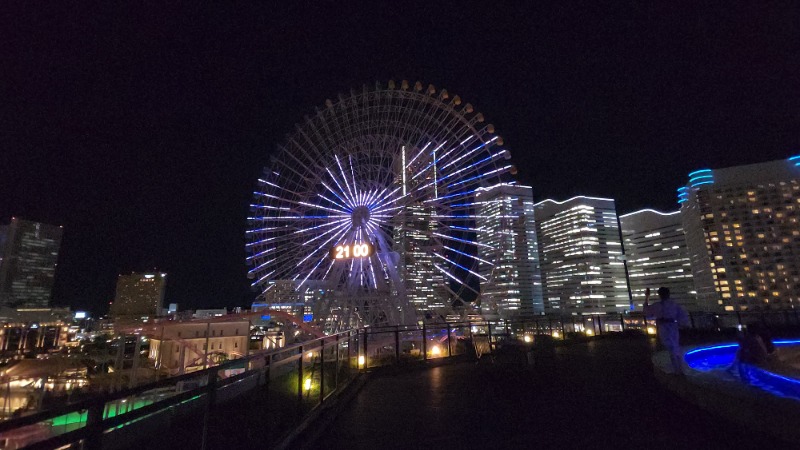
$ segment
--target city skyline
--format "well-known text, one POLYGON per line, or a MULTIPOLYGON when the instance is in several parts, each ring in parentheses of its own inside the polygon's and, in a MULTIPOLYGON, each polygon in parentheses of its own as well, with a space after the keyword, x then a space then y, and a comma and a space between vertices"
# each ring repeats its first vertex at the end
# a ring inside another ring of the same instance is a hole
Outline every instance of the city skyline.
POLYGON ((145 10, 121 19, 121 10, 25 11, 2 31, 11 41, 5 73, 7 101, 0 111, 7 125, 0 133, 5 151, 0 169, 0 223, 14 216, 66 226, 53 301, 101 313, 112 296, 116 274, 156 267, 171 274, 167 300, 191 307, 251 304, 243 260, 247 207, 255 179, 284 134, 325 99, 377 80, 417 80, 460 93, 500 129, 519 171, 518 182, 534 187, 535 200, 583 195, 615 198, 620 213, 646 208, 674 210, 674 189, 690 171, 705 167, 728 167, 790 157, 800 148, 795 119, 800 94, 792 76, 798 72, 800 57, 790 43, 797 41, 796 12, 779 6, 720 8, 705 6, 650 5, 639 8, 566 8, 541 4, 483 9, 445 8, 458 16, 436 20, 427 8, 393 6, 351 15, 330 6, 288 9, 278 16, 268 7, 223 16, 196 11, 186 15, 159 11, 158 15, 181 17, 176 24, 157 21, 145 10), (476 23, 487 24, 464 37, 464 31, 476 23), (354 18, 365 16, 374 18, 366 24, 354 18))

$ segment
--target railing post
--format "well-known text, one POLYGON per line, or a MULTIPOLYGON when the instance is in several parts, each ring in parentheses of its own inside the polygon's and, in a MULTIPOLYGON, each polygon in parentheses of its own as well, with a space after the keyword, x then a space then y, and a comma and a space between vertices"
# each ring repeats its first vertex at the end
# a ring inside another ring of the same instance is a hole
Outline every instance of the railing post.
POLYGON ((399 364, 400 360, 400 356, 399 335, 399 325, 395 327, 395 352, 396 364, 399 364))
POLYGON ((423 321, 422 330, 422 344, 423 360, 427 362, 427 334, 426 325, 423 321))
POLYGON ((211 419, 211 415, 213 412, 216 396, 217 370, 216 368, 208 369, 207 377, 207 383, 205 388, 206 394, 206 406, 203 421, 202 443, 200 447, 204 450, 208 447, 208 429, 211 419))
POLYGON ((84 449, 89 450, 100 450, 102 447, 102 443, 103 429, 102 424, 105 406, 105 401, 99 399, 96 401, 92 402, 87 411, 87 418, 86 425, 88 432, 85 443, 84 449))
POLYGON ((447 332, 448 352, 448 357, 451 357, 452 355, 451 344, 451 330, 449 324, 446 323, 447 328, 447 332))
POLYGON ((736 311, 736 314, 738 323, 741 327, 742 323, 740 311, 736 311))
POLYGON ((491 353, 493 351, 492 344, 491 323, 491 320, 486 322, 487 326, 488 346, 488 351, 491 353))
POLYGON ((695 329, 695 322, 693 313, 689 312, 688 315, 690 320, 690 324, 692 329, 695 329))
POLYGON ((621 332, 624 332, 625 330, 624 320, 624 316, 621 312, 619 315, 620 321, 621 332))
POLYGON ((364 328, 363 350, 364 352, 364 369, 366 370, 368 367, 368 349, 367 340, 368 342, 367 328, 364 328))
POLYGON ((303 394, 303 386, 304 368, 303 359, 304 353, 303 344, 299 348, 299 352, 300 356, 298 362, 298 380, 297 384, 298 392, 298 412, 302 406, 303 394))
POLYGON ((321 404, 324 400, 325 364, 324 356, 325 350, 325 337, 321 338, 320 361, 320 391, 319 400, 321 404))
POLYGON ((340 367, 339 368, 340 358, 340 351, 339 347, 340 347, 339 341, 340 335, 337 333, 335 336, 335 361, 334 386, 334 390, 338 389, 338 382, 340 367))

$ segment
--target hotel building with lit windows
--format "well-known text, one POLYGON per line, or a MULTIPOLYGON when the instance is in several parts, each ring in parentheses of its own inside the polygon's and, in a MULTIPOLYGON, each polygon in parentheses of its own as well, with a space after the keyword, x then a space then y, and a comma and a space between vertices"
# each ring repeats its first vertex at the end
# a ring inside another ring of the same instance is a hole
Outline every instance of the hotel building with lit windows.
POLYGON ((655 290, 662 286, 670 289, 671 297, 689 311, 705 310, 697 301, 697 294, 694 287, 692 272, 680 211, 664 213, 649 209, 643 209, 628 214, 620 215, 620 221, 632 297, 636 306, 640 309, 644 300, 646 288, 651 288, 655 299, 655 290))
POLYGON ((119 275, 117 282, 115 298, 110 309, 110 315, 116 319, 137 319, 152 318, 161 314, 166 285, 166 273, 132 273, 128 275, 119 275))
POLYGON ((536 231, 535 227, 533 194, 531 187, 504 183, 484 188, 479 188, 475 200, 479 204, 477 224, 478 255, 481 259, 479 274, 486 280, 481 280, 481 310, 484 316, 491 317, 496 315, 502 318, 520 318, 544 314, 544 308, 536 231), (487 261, 495 261, 494 267, 487 261))
POLYGON ((614 199, 579 196, 563 201, 545 200, 535 204, 534 208, 544 293, 544 311, 549 314, 577 315, 621 312, 629 308, 630 303, 627 279, 622 258, 623 253, 614 199))
POLYGON ((703 169, 692 172, 686 185, 677 190, 694 279, 699 301, 718 311, 735 311, 797 308, 800 300, 800 227, 798 223, 800 203, 800 155, 789 159, 721 169, 703 169))

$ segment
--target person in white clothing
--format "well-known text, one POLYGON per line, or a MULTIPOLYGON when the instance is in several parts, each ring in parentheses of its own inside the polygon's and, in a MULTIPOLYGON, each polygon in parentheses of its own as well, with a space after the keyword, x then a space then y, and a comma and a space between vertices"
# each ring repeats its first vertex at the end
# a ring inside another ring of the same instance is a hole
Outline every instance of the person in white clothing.
POLYGON ((659 340, 669 353, 672 366, 675 374, 683 374, 683 367, 679 339, 679 327, 689 325, 689 319, 685 310, 670 297, 670 290, 665 287, 660 287, 657 292, 660 299, 659 303, 649 304, 650 288, 646 289, 644 307, 644 312, 648 319, 655 319, 657 327, 657 332, 659 340))

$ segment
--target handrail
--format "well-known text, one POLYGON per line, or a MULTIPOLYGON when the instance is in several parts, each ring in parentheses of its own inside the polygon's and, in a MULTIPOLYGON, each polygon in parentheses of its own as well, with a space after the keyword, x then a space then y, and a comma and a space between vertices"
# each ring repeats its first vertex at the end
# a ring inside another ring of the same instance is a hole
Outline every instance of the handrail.
MULTIPOLYGON (((276 374, 273 370, 297 363, 297 399, 303 402, 304 394, 303 385, 308 376, 323 381, 326 364, 332 360, 323 353, 334 346, 336 351, 335 364, 346 364, 339 354, 341 341, 347 340, 348 363, 347 381, 352 379, 352 370, 397 363, 401 361, 401 341, 406 342, 409 337, 420 345, 402 351, 419 360, 428 360, 428 341, 436 339, 443 343, 447 339, 447 349, 435 358, 453 356, 453 340, 478 332, 489 337, 490 352, 493 344, 505 338, 512 338, 515 333, 534 334, 561 334, 586 332, 589 337, 611 331, 623 331, 627 328, 647 328, 655 324, 640 312, 600 316, 545 316, 516 321, 492 320, 485 319, 392 326, 372 326, 348 330, 275 349, 260 351, 201 370, 133 387, 127 388, 0 422, 0 434, 74 413, 81 413, 76 429, 48 437, 33 445, 37 447, 74 442, 69 439, 96 439, 99 433, 162 411, 195 398, 203 398, 207 408, 212 408, 217 391, 256 376, 256 385, 262 385, 262 374, 267 374, 266 380, 276 374), (186 380, 198 380, 199 386, 180 392, 165 392, 163 398, 137 397, 141 394, 164 387, 172 387, 186 380), (223 370, 243 367, 245 371, 218 380, 223 370), (320 352, 310 363, 304 361, 307 351, 320 352), (383 337, 373 340, 369 338, 394 333, 394 343, 383 337), (118 411, 119 402, 131 398, 122 411, 118 411), (305 364, 311 364, 311 372, 304 372, 305 364), (445 330, 448 334, 439 338, 439 333, 445 330), (364 355, 374 359, 362 361, 364 355), (420 335, 404 335, 416 332, 420 335), (483 329, 474 331, 475 326, 483 329), (376 341, 381 347, 374 347, 376 341), (357 356, 357 366, 353 360, 357 356)), ((692 327, 719 330, 727 319, 735 319, 740 325, 751 316, 765 321, 773 312, 758 312, 749 314, 692 314, 692 327)), ((320 383, 317 402, 321 403, 333 393, 339 391, 340 384, 337 380, 333 388, 320 383)), ((798 313, 780 311, 786 325, 800 325, 798 313)), ((240 394, 241 390, 235 389, 226 398, 240 394)), ((251 390, 250 383, 242 385, 251 390)))

